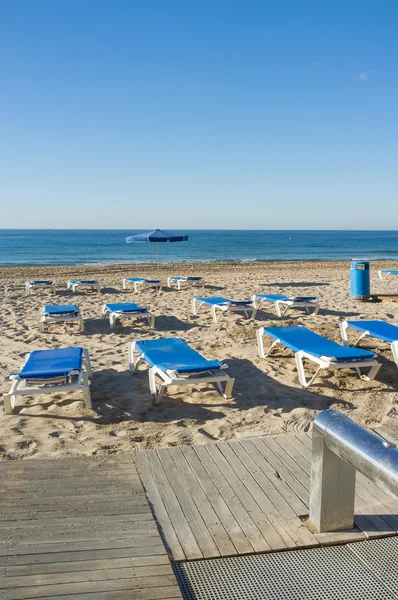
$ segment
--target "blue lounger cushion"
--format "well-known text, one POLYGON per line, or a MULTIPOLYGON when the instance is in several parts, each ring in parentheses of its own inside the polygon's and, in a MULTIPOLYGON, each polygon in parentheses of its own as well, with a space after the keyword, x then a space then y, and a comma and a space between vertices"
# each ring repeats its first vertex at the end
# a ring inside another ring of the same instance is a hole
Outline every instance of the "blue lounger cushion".
POLYGON ((271 302, 284 301, 291 300, 295 302, 303 302, 312 301, 316 300, 316 296, 289 296, 274 294, 256 294, 255 296, 258 298, 265 299, 271 302))
POLYGON ((38 350, 31 352, 29 358, 19 374, 20 379, 47 379, 66 376, 73 371, 81 371, 82 367, 83 347, 72 347, 49 350, 38 350))
POLYGON ((52 285, 53 281, 51 280, 35 280, 27 282, 32 285, 37 284, 45 284, 52 285))
POLYGON ((368 321, 362 320, 358 321, 347 321, 348 326, 361 332, 369 332, 369 335, 373 337, 384 341, 390 343, 392 343, 398 340, 398 326, 391 324, 381 320, 370 320, 368 321))
POLYGON ((69 314, 78 313, 80 308, 76 305, 72 304, 73 305, 50 305, 44 306, 43 313, 49 315, 54 315, 69 314))
POLYGON ((78 280, 71 280, 70 283, 73 284, 81 283, 88 284, 97 284, 97 282, 96 280, 80 279, 78 280))
POLYGON ((141 278, 137 278, 125 277, 126 281, 133 282, 137 282, 156 283, 160 283, 160 280, 156 279, 150 280, 151 279, 141 278))
POLYGON ((275 327, 264 327, 264 332, 274 339, 278 339, 285 346, 295 352, 303 351, 316 357, 320 358, 325 356, 340 361, 351 361, 367 359, 375 356, 373 352, 356 348, 345 347, 339 344, 321 336, 302 326, 277 326, 275 327))
POLYGON ((205 297, 203 298, 196 298, 196 300, 202 302, 202 303, 210 305, 210 306, 215 305, 230 304, 236 306, 242 305, 243 306, 252 306, 252 302, 251 300, 243 301, 236 301, 232 300, 222 297, 205 297))
POLYGON ((137 351, 141 353, 146 361, 151 367, 156 366, 164 371, 173 370, 179 373, 198 373, 211 370, 219 370, 223 364, 222 362, 206 359, 200 354, 189 346, 183 339, 177 337, 152 340, 145 340, 136 342, 135 346, 137 351))
POLYGON ((398 275, 398 270, 394 270, 384 269, 382 270, 381 271, 381 272, 397 275, 398 275))
POLYGON ((145 312, 149 309, 148 308, 144 308, 137 305, 133 303, 121 303, 117 304, 107 304, 105 305, 108 311, 113 312, 123 312, 128 313, 126 312, 137 313, 145 312))
POLYGON ((188 280, 189 281, 199 281, 203 279, 202 277, 198 276, 189 276, 185 277, 181 276, 171 276, 170 278, 171 280, 182 281, 188 280))

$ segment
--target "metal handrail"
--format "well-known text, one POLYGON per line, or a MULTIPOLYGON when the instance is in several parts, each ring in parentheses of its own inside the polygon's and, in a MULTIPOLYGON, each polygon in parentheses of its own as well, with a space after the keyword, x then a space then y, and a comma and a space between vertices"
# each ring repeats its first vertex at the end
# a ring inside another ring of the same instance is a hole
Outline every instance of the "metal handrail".
POLYGON ((360 426, 336 410, 325 410, 316 417, 313 426, 312 457, 310 498, 310 520, 319 532, 333 531, 353 528, 354 522, 355 480, 357 470, 389 494, 398 497, 398 450, 395 443, 386 441, 360 426))

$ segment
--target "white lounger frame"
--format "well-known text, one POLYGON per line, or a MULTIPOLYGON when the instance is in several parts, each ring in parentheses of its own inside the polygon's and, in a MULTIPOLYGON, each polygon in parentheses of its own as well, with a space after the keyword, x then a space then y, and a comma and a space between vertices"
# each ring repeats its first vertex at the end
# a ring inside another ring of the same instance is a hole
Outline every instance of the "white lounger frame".
POLYGON ((67 289, 73 291, 71 292, 76 293, 79 289, 83 289, 95 291, 100 292, 100 286, 98 282, 92 283, 88 283, 77 281, 73 284, 72 281, 68 281, 67 285, 67 289))
POLYGON ((155 316, 148 310, 144 312, 142 311, 137 312, 129 311, 131 312, 118 310, 119 311, 110 311, 105 304, 104 306, 103 304, 101 316, 103 320, 109 317, 110 327, 112 328, 116 327, 117 321, 127 320, 125 319, 136 320, 143 319, 147 321, 150 328, 155 328, 155 316))
MULTIPOLYGON (((13 414, 15 407, 15 401, 17 396, 31 396, 37 394, 67 392, 75 390, 82 390, 85 406, 90 409, 92 408, 91 397, 89 385, 89 381, 92 377, 92 371, 88 351, 85 347, 83 350, 83 367, 85 368, 80 371, 71 371, 67 376, 63 377, 28 380, 22 379, 17 375, 11 375, 9 379, 13 382, 9 393, 3 396, 5 414, 13 414)), ((25 365, 29 357, 29 353, 25 360, 25 365)))
POLYGON ((56 293, 56 287, 54 283, 50 284, 47 283, 43 284, 36 283, 32 282, 26 282, 25 287, 25 291, 27 295, 31 295, 34 291, 38 291, 49 290, 54 294, 56 293))
POLYGON ((186 284, 191 287, 195 286, 203 288, 205 283, 204 279, 203 278, 197 279, 189 279, 184 277, 178 278, 168 277, 167 280, 167 285, 170 289, 174 284, 179 292, 182 288, 182 284, 186 284))
POLYGON ((218 322, 217 314, 217 310, 219 310, 220 317, 223 313, 230 312, 243 312, 248 319, 250 318, 255 319, 257 310, 254 306, 246 305, 236 305, 228 303, 220 304, 209 305, 201 301, 197 298, 193 298, 192 303, 192 314, 197 315, 201 306, 209 307, 212 317, 214 323, 218 322))
MULTIPOLYGON (((303 387, 307 388, 313 383, 321 369, 331 370, 338 369, 355 369, 360 379, 368 381, 374 379, 381 367, 381 363, 377 362, 375 358, 366 359, 355 361, 335 361, 333 357, 323 356, 319 358, 307 352, 299 351, 294 354, 300 383, 303 387), (312 378, 307 381, 304 368, 303 359, 311 360, 317 364, 318 368, 312 378), (369 375, 362 375, 359 368, 369 368, 370 368, 369 375)), ((278 343, 286 347, 280 339, 274 340, 268 350, 265 353, 263 343, 264 327, 261 327, 257 332, 258 351, 261 358, 266 358, 278 343)))
MULTIPOLYGON (((340 326, 341 336, 345 347, 349 345, 348 340, 348 332, 349 326, 347 321, 341 321, 340 326)), ((386 343, 390 343, 391 348, 396 366, 398 367, 398 340, 392 342, 384 342, 386 343)), ((362 332, 356 341, 353 345, 356 346, 360 340, 367 336, 373 337, 369 331, 364 331, 366 332, 362 332)), ((350 328, 354 331, 359 331, 354 328, 350 328)), ((380 338, 374 338, 380 340, 380 338)))
POLYGON ((253 304, 259 310, 264 301, 275 305, 276 312, 278 317, 283 317, 287 312, 289 308, 305 308, 308 314, 310 314, 310 309, 313 309, 313 315, 316 316, 319 312, 320 306, 317 302, 313 301, 298 301, 293 299, 283 300, 278 300, 272 301, 265 298, 256 298, 257 294, 253 294, 252 298, 253 304))
POLYGON ((395 275, 397 274, 392 272, 398 270, 396 269, 392 269, 390 270, 379 270, 378 272, 378 276, 380 280, 383 280, 383 273, 384 275, 384 279, 388 279, 386 278, 391 275, 395 275))
POLYGON ((139 291, 139 287, 145 286, 152 287, 156 288, 159 293, 162 289, 162 282, 156 283, 148 282, 147 280, 139 281, 129 281, 129 278, 124 278, 123 281, 123 289, 127 289, 128 285, 133 285, 134 289, 134 293, 139 291))
MULTIPOLYGON (((235 379, 231 377, 226 373, 220 371, 229 367, 224 363, 219 370, 210 370, 202 373, 184 374, 180 374, 176 371, 172 370, 163 370, 156 366, 150 367, 148 371, 150 392, 155 399, 155 405, 159 404, 166 388, 173 385, 195 385, 203 383, 210 383, 216 385, 221 395, 226 398, 231 398, 235 379), (158 391, 156 383, 156 376, 160 377, 162 381, 158 391), (222 384, 225 383, 224 390, 222 384)), ((136 350, 136 342, 132 342, 129 346, 129 370, 134 375, 141 363, 146 363, 145 357, 136 350)))
POLYGON ((79 322, 79 331, 84 331, 84 322, 81 314, 79 310, 74 313, 49 314, 45 313, 45 310, 43 306, 41 313, 39 327, 40 332, 45 332, 45 325, 49 324, 60 323, 64 323, 79 322))

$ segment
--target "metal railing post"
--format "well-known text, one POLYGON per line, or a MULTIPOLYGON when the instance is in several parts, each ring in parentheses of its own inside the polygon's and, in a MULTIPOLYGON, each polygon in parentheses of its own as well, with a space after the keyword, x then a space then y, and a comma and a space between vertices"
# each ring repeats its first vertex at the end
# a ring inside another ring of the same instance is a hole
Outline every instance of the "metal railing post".
POLYGON ((382 490, 391 495, 398 496, 398 451, 393 443, 387 442, 378 436, 361 427, 336 410, 325 410, 316 417, 313 428, 311 481, 310 496, 310 520, 319 532, 334 531, 353 528, 354 521, 355 479, 357 470, 377 484, 382 490))

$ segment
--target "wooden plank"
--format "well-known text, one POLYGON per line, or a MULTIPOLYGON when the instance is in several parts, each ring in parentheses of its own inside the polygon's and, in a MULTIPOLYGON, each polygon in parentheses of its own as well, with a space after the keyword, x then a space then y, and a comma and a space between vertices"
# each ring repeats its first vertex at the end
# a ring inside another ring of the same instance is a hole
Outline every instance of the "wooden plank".
POLYGON ((220 494, 217 488, 214 484, 211 478, 202 464, 198 456, 192 447, 183 446, 182 451, 186 459, 208 499, 212 505, 220 520, 232 543, 236 549, 236 554, 248 553, 253 552, 253 548, 247 539, 231 511, 228 504, 220 494))
POLYGON ((186 487, 182 484, 182 478, 172 458, 168 449, 164 449, 157 452, 159 458, 169 483, 175 494, 180 505, 182 512, 185 516, 194 537, 204 558, 218 555, 218 550, 209 532, 203 519, 192 498, 187 492, 186 487))
MULTIPOLYGON (((86 571, 117 568, 134 567, 140 568, 149 566, 154 567, 171 564, 166 554, 162 553, 161 555, 117 558, 111 558, 109 552, 107 558, 93 560, 90 553, 86 552, 84 558, 75 557, 78 559, 73 561, 71 557, 75 558, 74 554, 68 554, 64 561, 58 562, 58 558, 57 554, 52 554, 50 560, 50 555, 45 555, 44 563, 25 564, 12 566, 4 566, 0 567, 0 576, 15 577, 20 577, 30 575, 42 574, 65 573, 82 570, 86 571)), ((81 557, 85 553, 79 553, 81 557)))
MULTIPOLYGON (((205 556, 210 556, 214 557, 234 554, 235 549, 230 539, 197 479, 186 460, 182 451, 181 447, 170 448, 170 453, 178 469, 179 474, 182 483, 198 510, 208 533, 211 537, 215 548, 213 554, 205 554, 207 548, 202 548, 205 556)), ((203 546, 201 535, 200 537, 200 545, 203 546)))
POLYGON ((268 473, 259 467, 268 464, 260 454, 254 445, 246 445, 234 443, 229 445, 252 476, 282 516, 286 519, 294 518, 297 515, 289 503, 274 485, 274 481, 281 481, 275 476, 275 471, 270 471, 268 466, 267 468, 268 473), (257 462, 252 458, 251 449, 256 454, 257 462))
POLYGON ((219 465, 220 469, 238 495, 240 499, 252 517, 258 528, 269 545, 271 549, 284 549, 286 545, 278 532, 279 527, 273 525, 273 518, 267 514, 266 506, 257 503, 255 499, 248 490, 238 475, 220 450, 221 444, 210 444, 205 446, 215 462, 219 465))
POLYGON ((135 507, 134 511, 127 512, 124 514, 88 516, 76 516, 50 517, 46 519, 39 518, 26 520, 26 519, 20 520, 16 519, 0 522, 0 531, 4 529, 34 529, 38 528, 43 529, 54 527, 61 530, 66 527, 68 528, 73 527, 79 528, 80 524, 83 528, 93 526, 104 526, 108 527, 110 523, 115 523, 115 529, 121 523, 126 524, 135 525, 139 522, 146 521, 153 523, 152 513, 148 505, 144 506, 135 507))
MULTIPOLYGON (((287 502, 289 506, 297 515, 301 515, 307 513, 307 507, 302 501, 281 478, 275 475, 275 468, 271 471, 267 471, 266 476, 270 478, 272 486, 276 488, 283 497, 285 502, 287 502), (272 474, 272 480, 271 477, 271 472, 272 474)), ((254 461, 261 469, 265 460, 263 455, 259 451, 257 447, 249 440, 245 440, 241 442, 243 447, 254 461)), ((277 497, 273 503, 278 502, 277 497)), ((279 504, 277 504, 277 505, 279 509, 279 504)))
POLYGON ((185 554, 180 544, 160 495, 159 490, 153 477, 148 460, 147 452, 140 452, 136 454, 137 462, 137 466, 140 470, 142 479, 151 505, 156 508, 155 516, 162 533, 164 542, 168 551, 173 556, 174 560, 185 560, 185 554))
POLYGON ((84 568, 76 571, 46 574, 42 572, 31 575, 6 576, 0 580, 0 589, 5 589, 20 588, 61 584, 67 584, 80 583, 90 581, 117 580, 118 579, 137 579, 158 577, 166 575, 173 575, 170 563, 165 565, 156 565, 155 570, 152 566, 113 568, 105 568, 88 571, 84 568))
MULTIPOLYGON (((261 439, 252 440, 256 447, 270 463, 275 469, 277 473, 286 483, 301 500, 308 507, 309 497, 309 489, 303 485, 303 483, 294 476, 288 467, 278 454, 273 453, 274 444, 270 446, 269 443, 273 440, 267 440, 267 443, 264 438, 261 439)), ((277 452, 279 447, 277 446, 277 452)))
POLYGON ((98 559, 111 559, 119 557, 134 557, 141 558, 154 556, 165 555, 165 549, 159 538, 155 538, 146 540, 145 545, 136 546, 132 540, 125 540, 111 541, 109 545, 103 544, 103 548, 98 549, 98 544, 93 545, 92 543, 84 544, 79 543, 72 545, 67 545, 51 545, 31 547, 24 548, 22 553, 20 548, 15 548, 9 549, 9 554, 2 556, 1 563, 6 566, 43 564, 54 561, 55 562, 82 561, 98 559))
MULTIPOLYGON (((97 592, 95 595, 95 600, 182 600, 182 595, 178 588, 174 585, 172 586, 166 586, 163 588, 156 588, 139 590, 139 589, 134 590, 134 596, 132 597, 131 591, 123 591, 123 590, 104 592, 97 592)), ((93 600, 93 594, 78 594, 78 600, 93 600)), ((69 595, 56 596, 56 600, 73 600, 73 597, 69 595)))
MULTIPOLYGON (((240 468, 239 474, 253 496, 253 490, 258 494, 258 487, 267 499, 267 505, 262 501, 261 506, 267 506, 267 514, 275 517, 271 520, 279 534, 283 539, 288 548, 319 545, 316 540, 307 528, 303 527, 302 522, 298 520, 296 514, 279 492, 271 483, 270 480, 267 486, 267 478, 262 476, 271 475, 267 466, 264 474, 249 455, 242 443, 233 443, 229 445, 230 449, 234 449, 238 454, 244 470, 239 467, 239 462, 231 462, 235 468, 240 468), (257 482, 255 475, 259 479, 262 485, 257 482), (285 510, 287 505, 289 511, 285 510)), ((224 445, 221 451, 225 452, 226 449, 224 445)), ((261 465, 265 462, 263 458, 261 465)), ((249 443, 249 440, 243 443, 249 443)))
POLYGON ((115 580, 111 579, 96 581, 87 581, 83 582, 52 585, 35 586, 28 588, 17 588, 4 590, 2 593, 2 600, 17 600, 50 597, 54 598, 60 595, 78 595, 86 593, 94 594, 98 592, 110 591, 129 590, 134 591, 138 589, 153 588, 167 586, 176 585, 174 574, 158 576, 154 575, 149 577, 122 579, 115 580))
POLYGON ((237 494, 237 490, 231 486, 210 454, 206 446, 196 446, 194 449, 202 464, 205 468, 224 499, 227 499, 228 505, 237 522, 247 538, 254 551, 259 552, 269 551, 271 548, 237 494))
POLYGON ((146 454, 148 464, 162 500, 166 511, 169 516, 171 524, 179 541, 180 546, 183 550, 185 556, 197 559, 204 557, 201 551, 186 519, 181 510, 180 505, 176 496, 168 481, 156 451, 148 451, 146 454))
POLYGON ((282 549, 295 547, 295 536, 291 537, 286 530, 285 524, 282 516, 246 468, 238 459, 228 444, 220 444, 219 449, 239 477, 246 488, 259 506, 267 516, 273 527, 276 531, 283 545, 273 547, 273 549, 282 549))

